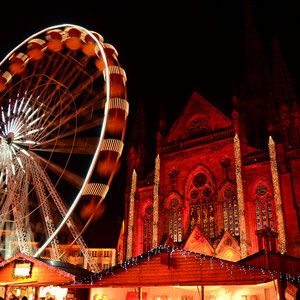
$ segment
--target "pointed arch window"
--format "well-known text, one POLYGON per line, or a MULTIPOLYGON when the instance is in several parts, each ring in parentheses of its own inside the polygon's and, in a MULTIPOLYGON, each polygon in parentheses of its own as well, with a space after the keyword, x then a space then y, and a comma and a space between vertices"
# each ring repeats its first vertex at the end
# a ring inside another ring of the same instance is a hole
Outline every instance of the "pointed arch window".
POLYGON ((197 226, 201 229, 206 238, 213 240, 215 239, 215 229, 214 204, 212 200, 213 190, 212 180, 208 174, 201 170, 198 172, 196 172, 189 182, 189 188, 188 195, 190 202, 190 232, 197 226))
POLYGON ((148 205, 145 210, 145 212, 143 220, 143 252, 146 252, 152 249, 152 243, 153 225, 153 207, 152 205, 148 205))
POLYGON ((254 194, 255 210, 256 220, 257 230, 268 227, 272 230, 275 231, 275 226, 273 210, 273 203, 272 194, 270 189, 268 185, 262 182, 258 184, 257 184, 254 189, 254 194))
POLYGON ((223 215, 224 227, 224 231, 228 231, 234 236, 239 237, 239 229, 238 208, 238 204, 235 189, 231 188, 233 187, 228 187, 224 192, 222 196, 223 206, 223 215))
POLYGON ((177 198, 173 198, 170 203, 169 212, 169 235, 173 240, 175 242, 182 242, 182 210, 178 199, 177 198))

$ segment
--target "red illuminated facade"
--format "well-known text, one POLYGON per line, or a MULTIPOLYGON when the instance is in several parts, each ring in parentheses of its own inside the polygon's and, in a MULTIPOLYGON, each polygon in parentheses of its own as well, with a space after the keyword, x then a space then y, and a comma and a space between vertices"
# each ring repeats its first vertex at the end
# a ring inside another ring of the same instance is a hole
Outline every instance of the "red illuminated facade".
POLYGON ((133 257, 145 252, 153 247, 154 214, 155 180, 159 182, 158 195, 158 205, 157 242, 162 245, 167 240, 185 249, 235 261, 241 259, 240 237, 241 231, 245 231, 247 255, 253 254, 262 249, 262 232, 266 231, 269 237, 269 248, 278 252, 279 210, 283 212, 284 231, 286 254, 300 258, 300 215, 300 109, 293 90, 291 79, 278 42, 273 41, 273 64, 269 66, 266 59, 254 25, 250 10, 246 11, 246 39, 244 72, 241 76, 239 92, 234 95, 232 103, 233 107, 232 114, 228 115, 208 101, 195 91, 190 98, 170 130, 166 132, 167 124, 162 116, 160 121, 156 141, 156 150, 160 160, 159 178, 155 178, 155 163, 153 159, 153 172, 144 176, 143 165, 147 159, 143 142, 144 133, 141 126, 135 129, 138 142, 132 143, 127 159, 128 171, 123 242, 124 256, 129 248, 133 257), (242 190, 245 208, 245 228, 241 228, 239 214, 239 201, 237 193, 236 166, 234 151, 234 137, 237 133, 239 138, 242 160, 242 190), (274 182, 271 172, 271 166, 268 145, 269 135, 275 140, 277 167, 280 182, 274 182), (282 208, 275 204, 274 185, 278 184, 282 201, 282 208), (132 196, 132 173, 134 169, 137 173, 136 190, 132 196), (130 212, 130 202, 134 198, 134 209, 130 212), (131 229, 132 238, 128 243, 128 233, 131 229), (130 213, 133 219, 132 225, 128 222, 130 213))

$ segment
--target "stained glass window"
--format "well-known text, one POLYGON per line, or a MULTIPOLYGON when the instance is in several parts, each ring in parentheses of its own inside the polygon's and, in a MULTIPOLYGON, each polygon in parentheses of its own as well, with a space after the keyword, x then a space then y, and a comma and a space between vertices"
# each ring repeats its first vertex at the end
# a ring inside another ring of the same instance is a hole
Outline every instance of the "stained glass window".
POLYGON ((190 202, 190 231, 192 231, 196 225, 198 226, 206 237, 213 240, 215 239, 215 225, 214 208, 214 204, 211 198, 213 193, 212 183, 208 175, 203 172, 198 172, 191 178, 188 195, 190 202))
POLYGON ((227 188, 224 193, 223 196, 223 211, 224 231, 228 230, 231 234, 235 236, 239 236, 239 223, 238 208, 238 204, 236 196, 235 190, 231 188, 227 188))
POLYGON ((205 201, 202 202, 203 219, 203 231, 205 236, 208 236, 209 229, 208 226, 208 211, 207 202, 205 201))
POLYGON ((273 214, 272 199, 271 192, 269 188, 266 184, 262 183, 259 183, 254 190, 255 192, 254 201, 255 199, 255 208, 256 220, 257 228, 258 230, 263 228, 270 227, 274 232, 275 230, 275 226, 273 214))
POLYGON ((153 207, 152 205, 148 205, 145 210, 145 214, 143 220, 143 252, 146 252, 152 249, 152 240, 153 222, 153 207))
POLYGON ((231 200, 228 204, 228 211, 229 221, 228 219, 229 223, 229 230, 232 234, 233 232, 233 214, 232 203, 231 200))
POLYGON ((262 228, 261 221, 261 215, 260 208, 259 199, 256 195, 255 199, 256 197, 255 204, 255 210, 256 218, 257 230, 260 230, 262 228))
POLYGON ((227 202, 224 198, 223 203, 223 210, 224 226, 224 231, 227 231, 228 229, 228 211, 227 202))
POLYGON ((178 234, 177 230, 178 226, 177 228, 178 225, 177 222, 177 213, 178 212, 174 211, 173 218, 173 238, 174 242, 177 242, 177 232, 178 234))
POLYGON ((172 237, 173 237, 173 216, 172 209, 170 209, 169 216, 169 236, 172 237))
POLYGON ((215 237, 214 219, 214 209, 212 201, 210 200, 208 203, 209 219, 209 235, 210 239, 214 239, 215 237))
POLYGON ((197 220, 197 224, 199 224, 200 226, 201 222, 201 207, 200 202, 197 202, 196 207, 197 220))
POLYGON ((180 208, 178 199, 173 199, 171 202, 171 207, 169 210, 169 235, 173 240, 175 242, 181 242, 182 240, 182 223, 181 206, 180 208))
POLYGON ((268 215, 269 222, 269 226, 271 229, 271 230, 275 231, 274 221, 273 216, 272 203, 272 199, 270 195, 271 194, 267 194, 266 199, 267 199, 268 215))
POLYGON ((239 223, 238 208, 238 204, 237 199, 234 195, 233 201, 234 213, 234 232, 235 236, 239 236, 239 223))
POLYGON ((179 209, 178 214, 178 242, 181 242, 182 240, 182 222, 181 209, 179 209))

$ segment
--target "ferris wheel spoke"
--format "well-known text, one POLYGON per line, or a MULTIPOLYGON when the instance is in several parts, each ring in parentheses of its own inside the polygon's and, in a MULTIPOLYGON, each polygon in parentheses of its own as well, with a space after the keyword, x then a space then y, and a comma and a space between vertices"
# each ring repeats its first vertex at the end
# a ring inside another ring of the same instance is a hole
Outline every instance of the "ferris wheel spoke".
MULTIPOLYGON (((102 74, 101 72, 97 72, 93 75, 89 75, 86 79, 83 79, 80 85, 72 90, 70 90, 74 83, 81 76, 80 72, 75 72, 77 68, 73 68, 69 73, 68 71, 68 76, 63 77, 59 80, 58 80, 53 76, 49 77, 48 82, 55 82, 59 83, 59 87, 63 87, 66 89, 65 90, 62 96, 62 102, 66 101, 67 100, 65 95, 64 94, 66 94, 67 98, 71 98, 68 95, 72 95, 74 96, 71 96, 76 98, 76 94, 78 96, 96 79, 102 74)), ((56 91, 54 90, 45 97, 44 98, 44 103, 46 104, 52 100, 53 96, 56 91)), ((46 88, 44 88, 42 92, 46 93, 46 88)), ((66 69, 65 72, 67 73, 66 69)), ((55 71, 58 72, 58 70, 55 71)))
POLYGON ((84 181, 84 178, 83 178, 77 174, 66 169, 59 165, 54 163, 54 162, 47 160, 42 157, 37 155, 42 164, 53 173, 58 176, 62 176, 63 179, 79 190, 81 187, 84 181))
POLYGON ((63 71, 59 73, 59 78, 57 78, 59 82, 66 86, 72 86, 76 79, 77 80, 79 76, 83 74, 86 76, 90 77, 90 74, 85 71, 84 68, 85 64, 87 63, 88 59, 87 57, 82 57, 80 61, 74 61, 73 57, 69 54, 66 55, 63 55, 66 61, 68 61, 66 66, 63 71))
MULTIPOLYGON (((52 133, 56 131, 62 124, 64 125, 68 123, 70 128, 70 123, 68 122, 74 118, 70 115, 64 122, 59 124, 60 125, 55 127, 50 131, 40 136, 42 137, 38 140, 39 144, 48 143, 63 138, 73 135, 77 133, 83 132, 98 126, 102 123, 103 119, 103 117, 94 117, 93 120, 89 120, 89 122, 81 122, 84 123, 76 127, 76 126, 67 131, 63 132, 58 135, 52 138, 46 139, 50 136, 51 138, 52 133)), ((44 129, 48 129, 49 130, 47 127, 43 127, 44 129)), ((63 128, 66 129, 68 128, 63 128)))
MULTIPOLYGON (((71 121, 76 121, 76 118, 81 117, 90 118, 85 111, 85 109, 80 109, 79 112, 74 112, 62 117, 58 121, 58 117, 56 117, 48 123, 44 120, 40 125, 43 129, 37 133, 37 137, 35 140, 41 143, 42 140, 46 140, 47 143, 47 137, 51 136, 55 132, 60 128, 64 128, 65 130, 72 125, 71 121)), ((82 124, 78 127, 76 125, 70 130, 65 133, 61 133, 59 137, 65 137, 69 135, 75 134, 77 132, 81 132, 92 128, 100 125, 104 117, 100 117, 96 117, 88 122, 80 122, 84 124, 82 124)), ((85 108, 89 108, 88 104, 85 108)), ((100 103, 99 106, 103 106, 100 103)))
MULTIPOLYGON (((88 103, 80 108, 79 111, 74 111, 73 113, 69 113, 63 120, 56 122, 59 118, 60 115, 54 113, 57 108, 62 104, 58 101, 55 105, 51 107, 50 111, 44 111, 43 107, 41 107, 41 103, 36 109, 37 99, 35 100, 33 105, 31 105, 28 109, 26 105, 30 99, 26 101, 26 104, 22 106, 23 102, 21 102, 20 106, 22 109, 22 113, 18 119, 20 120, 24 119, 28 121, 32 118, 35 112, 38 117, 29 123, 30 126, 36 123, 40 129, 43 128, 45 132, 51 126, 56 123, 59 124, 53 128, 48 134, 50 134, 55 130, 69 122, 71 120, 81 116, 87 115, 86 111, 93 106, 96 112, 99 108, 103 108, 103 101, 99 101, 99 99, 103 99, 103 95, 99 95, 93 99, 88 103), (54 115, 54 118, 49 122, 50 117, 54 115)), ((65 103, 60 113, 64 113, 65 111, 70 109, 70 103, 71 105, 74 99, 70 98, 69 103, 65 103)), ((17 120, 14 124, 14 126, 21 126, 17 120)), ((23 126, 24 127, 20 134, 27 128, 23 126)), ((37 136, 42 135, 37 133, 37 136)), ((36 130, 37 132, 41 130, 36 130)))
POLYGON ((52 140, 52 142, 47 141, 38 145, 37 146, 39 147, 34 150, 38 151, 50 152, 61 153, 68 153, 88 155, 92 155, 95 151, 99 141, 99 138, 95 137, 90 137, 88 138, 76 138, 76 142, 74 138, 64 139, 57 139, 52 140))

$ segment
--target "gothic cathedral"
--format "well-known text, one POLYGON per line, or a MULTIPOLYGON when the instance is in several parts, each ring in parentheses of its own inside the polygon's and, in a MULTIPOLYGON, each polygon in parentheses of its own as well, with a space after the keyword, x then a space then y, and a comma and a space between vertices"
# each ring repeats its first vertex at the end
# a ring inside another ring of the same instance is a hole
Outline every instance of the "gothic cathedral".
MULTIPOLYGON (((157 157, 153 164, 153 172, 142 177, 142 162, 147 159, 142 143, 138 145, 133 143, 127 157, 127 191, 125 197, 125 217, 123 237, 123 257, 134 257, 167 242, 177 247, 233 261, 237 261, 262 249, 262 236, 268 236, 269 249, 300 258, 300 108, 294 93, 291 79, 277 40, 273 41, 273 61, 271 67, 267 62, 253 22, 252 12, 248 9, 245 15, 245 72, 240 76, 241 80, 238 95, 233 95, 232 114, 227 115, 200 95, 197 91, 193 93, 170 130, 166 133, 166 121, 161 117, 156 142, 157 157)), ((143 131, 136 134, 143 137, 143 131)))

